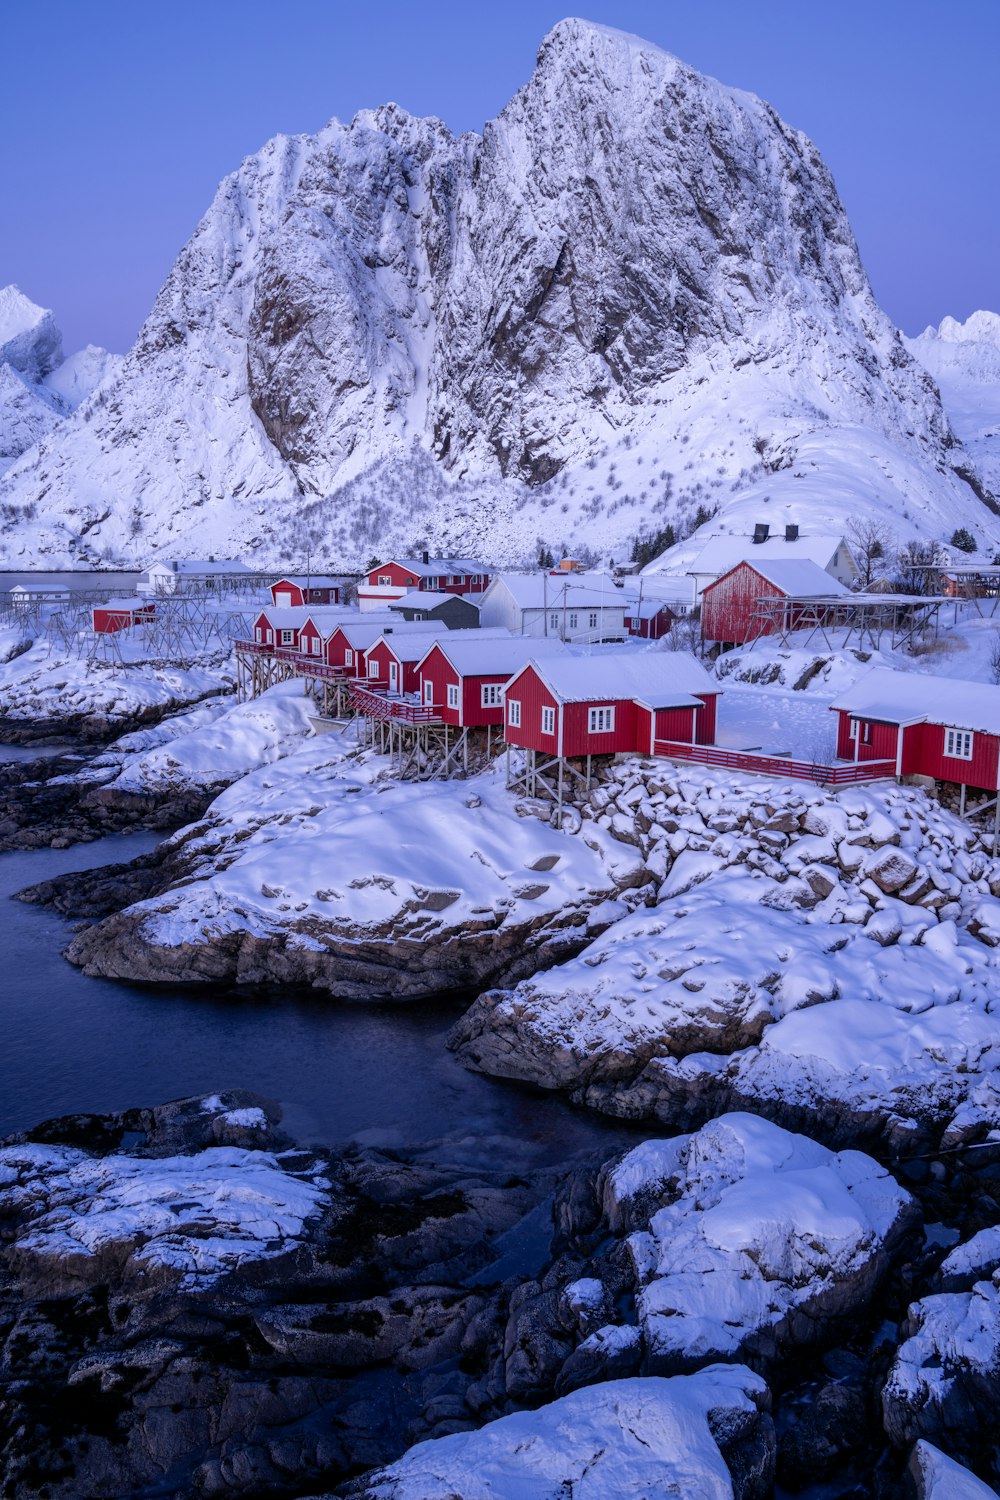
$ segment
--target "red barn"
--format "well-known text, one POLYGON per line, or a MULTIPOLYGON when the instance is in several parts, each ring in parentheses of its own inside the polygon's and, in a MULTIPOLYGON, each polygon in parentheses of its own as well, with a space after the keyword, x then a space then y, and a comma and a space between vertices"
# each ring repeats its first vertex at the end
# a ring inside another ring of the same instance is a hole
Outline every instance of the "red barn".
POLYGON ((143 599, 130 597, 113 599, 92 608, 92 628, 95 633, 111 633, 134 626, 142 618, 152 616, 156 605, 143 599))
POLYGON ((784 628, 793 630, 807 607, 814 616, 815 601, 846 596, 850 591, 817 564, 807 560, 743 560, 704 588, 701 598, 701 629, 703 642, 729 647, 742 645, 762 634, 771 634, 776 627, 773 619, 762 619, 757 613, 758 600, 785 601, 784 628))
POLYGON ((655 754, 657 742, 714 744, 716 699, 720 690, 699 662, 686 653, 660 652, 647 654, 621 653, 530 662, 510 679, 505 690, 505 737, 508 744, 557 756, 572 757, 625 753, 655 754))
POLYGON ((339 580, 324 576, 282 578, 269 586, 274 606, 299 607, 314 605, 335 605, 339 603, 340 595, 339 580))
POLYGON ((363 612, 383 607, 399 599, 408 591, 426 591, 456 595, 481 595, 488 587, 490 576, 485 566, 476 560, 465 558, 432 558, 425 552, 421 560, 390 560, 375 566, 358 588, 358 605, 363 612))
POLYGON ((443 722, 456 727, 482 727, 503 725, 503 686, 515 672, 533 658, 544 659, 568 654, 565 645, 556 638, 532 641, 510 636, 493 637, 474 631, 475 639, 456 639, 454 633, 434 643, 418 664, 419 691, 423 705, 435 708, 443 722))
POLYGON ((897 776, 917 775, 994 792, 1000 785, 1000 687, 977 682, 926 676, 877 668, 866 674, 831 708, 838 713, 838 758, 859 762, 877 759, 895 760, 897 776))

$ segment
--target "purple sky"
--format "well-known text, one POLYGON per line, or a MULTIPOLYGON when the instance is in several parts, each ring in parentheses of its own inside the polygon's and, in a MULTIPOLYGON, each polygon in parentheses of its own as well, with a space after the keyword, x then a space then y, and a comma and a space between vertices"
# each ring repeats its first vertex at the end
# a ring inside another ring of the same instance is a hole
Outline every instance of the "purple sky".
MULTIPOLYGON (((208 205, 218 180, 273 134, 302 132, 390 99, 418 114, 437 114, 456 131, 481 128, 530 74, 540 38, 568 10, 539 0, 473 6, 444 0, 347 6, 340 0, 126 0, 5 1, 2 26, 6 66, 2 100, 0 285, 13 280, 35 301, 53 307, 69 350, 89 341, 123 351, 132 340, 175 256, 208 205)), ((725 82, 758 93, 815 140, 835 174, 877 296, 898 325, 911 334, 948 313, 963 318, 980 306, 1000 310, 997 78, 1000 67, 1000 4, 993 0, 839 0, 609 0, 584 15, 643 35, 725 82)))

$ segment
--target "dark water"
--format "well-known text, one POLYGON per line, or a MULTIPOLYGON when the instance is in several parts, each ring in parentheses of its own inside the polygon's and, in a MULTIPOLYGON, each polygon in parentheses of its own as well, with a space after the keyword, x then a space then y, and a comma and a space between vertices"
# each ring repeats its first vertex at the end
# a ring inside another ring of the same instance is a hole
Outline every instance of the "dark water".
POLYGON ((140 576, 139 571, 111 570, 16 571, 12 570, 0 570, 0 593, 5 593, 15 586, 22 584, 32 584, 64 588, 71 590, 85 590, 108 587, 119 588, 126 591, 132 588, 140 576))
POLYGON ((138 833, 67 849, 0 854, 0 930, 3 964, 0 980, 0 1134, 31 1126, 50 1116, 77 1111, 102 1112, 227 1087, 247 1087, 283 1103, 288 1130, 302 1142, 336 1144, 352 1139, 374 1144, 413 1146, 446 1138, 432 1151, 436 1157, 499 1164, 514 1171, 560 1163, 606 1145, 608 1154, 635 1137, 622 1127, 576 1112, 555 1096, 540 1096, 469 1073, 444 1049, 443 1038, 462 1006, 454 1001, 396 1007, 343 1006, 302 987, 265 997, 169 987, 144 987, 88 978, 61 957, 71 926, 55 913, 10 899, 16 890, 60 872, 125 860, 155 846, 156 836, 138 833))

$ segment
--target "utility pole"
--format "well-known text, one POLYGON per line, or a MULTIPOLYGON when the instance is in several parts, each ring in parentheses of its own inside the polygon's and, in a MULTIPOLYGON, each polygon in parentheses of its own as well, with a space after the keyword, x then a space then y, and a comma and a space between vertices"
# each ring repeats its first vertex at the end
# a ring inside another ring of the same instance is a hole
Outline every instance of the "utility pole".
POLYGON ((548 636, 548 617, 547 594, 547 586, 548 570, 543 568, 543 635, 548 636))

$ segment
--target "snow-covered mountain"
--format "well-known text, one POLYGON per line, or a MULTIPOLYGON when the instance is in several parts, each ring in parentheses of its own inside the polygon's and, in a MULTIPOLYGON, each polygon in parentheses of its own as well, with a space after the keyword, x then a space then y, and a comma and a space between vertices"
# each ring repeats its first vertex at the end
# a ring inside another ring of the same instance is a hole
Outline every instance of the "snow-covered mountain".
POLYGON ((543 542, 623 555, 633 536, 719 505, 736 525, 763 516, 835 529, 849 513, 890 511, 901 532, 947 535, 959 524, 996 543, 1000 524, 956 469, 971 470, 929 378, 876 304, 832 180, 815 147, 756 97, 716 84, 650 44, 596 25, 569 19, 544 39, 532 78, 481 135, 452 136, 443 124, 387 105, 307 136, 275 138, 221 183, 211 207, 176 262, 116 382, 84 401, 74 419, 22 457, 3 483, 5 554, 138 556, 160 547, 279 560, 307 545, 331 564, 364 563, 373 552, 423 544, 519 561, 543 542))
POLYGON ((61 334, 50 311, 37 306, 13 284, 0 289, 0 471, 18 456, 54 431, 61 421, 117 369, 121 359, 92 344, 64 359, 61 334))
POLYGON ((977 471, 995 495, 1000 495, 1000 315, 987 311, 976 311, 963 324, 947 316, 937 329, 929 327, 917 338, 904 340, 907 349, 931 374, 940 391, 945 409, 954 429, 970 456, 977 471))

